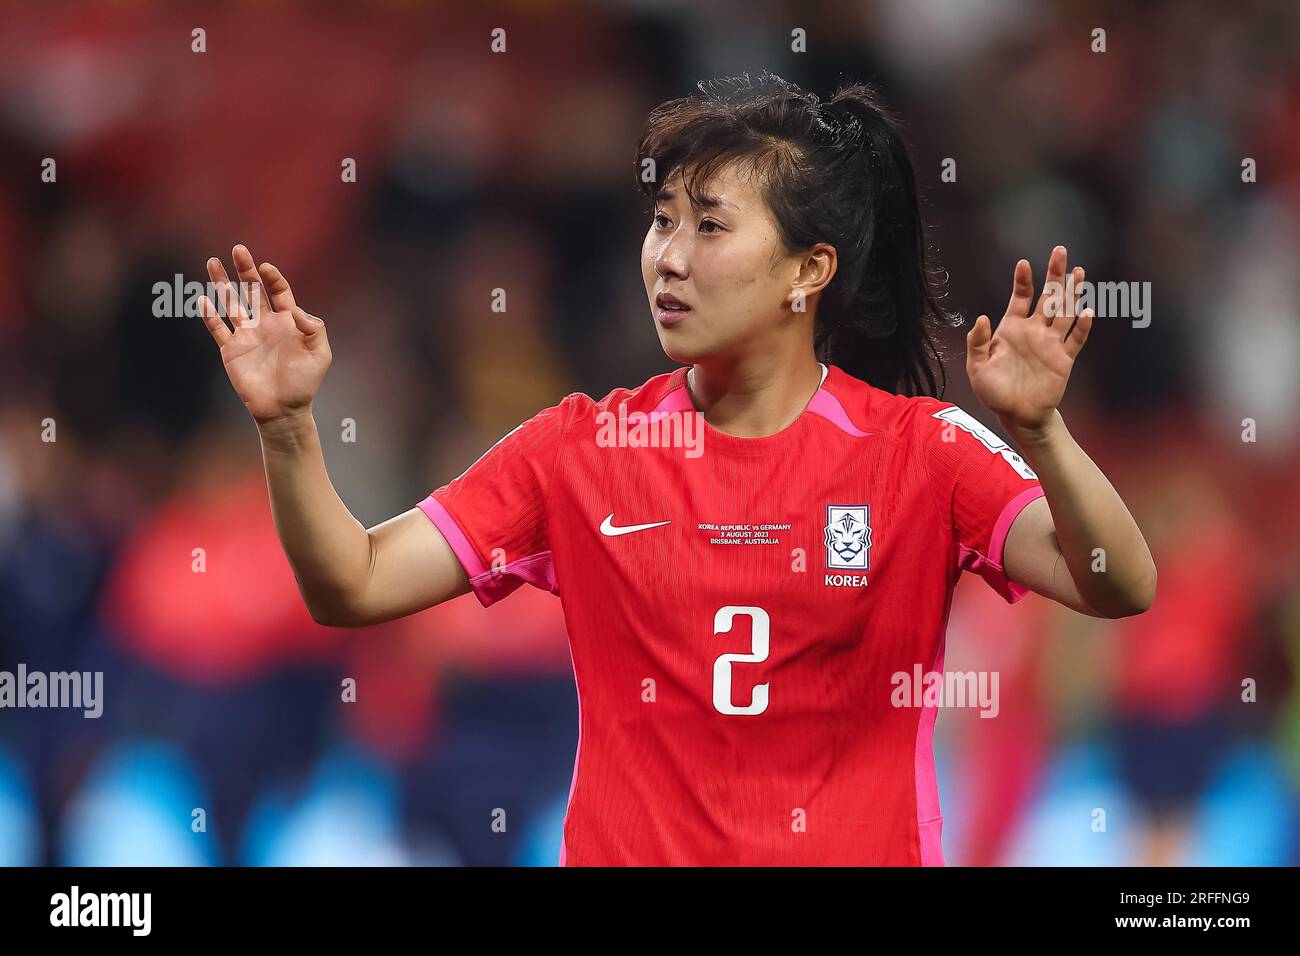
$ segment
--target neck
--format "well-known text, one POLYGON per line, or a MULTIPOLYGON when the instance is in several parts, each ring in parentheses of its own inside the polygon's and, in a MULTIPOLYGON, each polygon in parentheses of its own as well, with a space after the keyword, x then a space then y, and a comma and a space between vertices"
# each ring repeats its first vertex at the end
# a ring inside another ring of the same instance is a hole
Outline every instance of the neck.
POLYGON ((737 437, 753 438, 770 436, 786 428, 800 416, 820 386, 823 369, 810 351, 794 354, 767 354, 739 359, 712 358, 695 363, 687 375, 687 389, 696 407, 711 427, 737 437))

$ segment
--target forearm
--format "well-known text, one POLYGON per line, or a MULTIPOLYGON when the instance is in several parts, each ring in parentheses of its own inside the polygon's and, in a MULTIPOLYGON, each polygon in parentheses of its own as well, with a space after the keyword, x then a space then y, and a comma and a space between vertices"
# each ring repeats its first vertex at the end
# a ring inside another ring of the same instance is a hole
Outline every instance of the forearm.
POLYGON ((298 416, 258 425, 272 514, 277 533, 308 608, 317 619, 334 615, 345 601, 347 594, 368 576, 371 556, 371 540, 365 528, 353 517, 336 492, 328 476, 314 419, 309 409, 298 416))
POLYGON ((1155 594, 1156 569, 1143 535, 1117 491, 1070 434, 1058 410, 1041 429, 1023 430, 1003 422, 1040 479, 1055 528, 1059 547, 1080 596, 1096 612, 1112 617, 1140 612, 1151 606, 1155 594))

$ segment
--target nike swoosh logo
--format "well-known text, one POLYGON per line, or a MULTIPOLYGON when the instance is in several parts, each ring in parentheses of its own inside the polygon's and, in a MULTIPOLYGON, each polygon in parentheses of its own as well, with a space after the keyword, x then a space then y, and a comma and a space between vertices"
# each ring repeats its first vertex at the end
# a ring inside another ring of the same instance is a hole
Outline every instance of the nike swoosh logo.
POLYGON ((619 536, 669 524, 671 521, 665 521, 618 527, 611 522, 615 514, 611 513, 603 520, 599 530, 604 536, 619 536))

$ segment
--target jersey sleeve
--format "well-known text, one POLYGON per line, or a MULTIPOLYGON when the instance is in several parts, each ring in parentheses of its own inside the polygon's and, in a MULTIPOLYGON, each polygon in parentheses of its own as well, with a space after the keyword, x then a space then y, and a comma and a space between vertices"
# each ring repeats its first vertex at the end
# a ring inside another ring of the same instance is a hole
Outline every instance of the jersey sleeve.
POLYGON ((524 583, 558 594, 549 540, 547 497, 575 395, 547 408, 503 436, 458 477, 431 492, 418 506, 442 532, 469 577, 471 588, 484 608, 511 593, 524 583))
POLYGON ((1026 505, 1045 494, 1034 471, 1018 452, 986 426, 960 408, 951 404, 931 406, 920 416, 928 471, 940 510, 950 525, 959 568, 978 574, 1011 604, 1020 600, 1029 589, 1008 580, 1003 565, 1003 549, 1010 526, 1026 505))

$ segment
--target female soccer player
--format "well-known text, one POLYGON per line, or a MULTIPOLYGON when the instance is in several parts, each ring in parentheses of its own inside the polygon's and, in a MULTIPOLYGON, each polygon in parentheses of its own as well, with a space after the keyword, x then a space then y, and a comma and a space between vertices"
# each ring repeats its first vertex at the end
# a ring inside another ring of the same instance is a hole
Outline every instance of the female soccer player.
POLYGON ((975 571, 1011 603, 1030 589, 1083 613, 1110 618, 1142 612, 1153 602, 1157 572, 1142 535, 1116 491, 1070 435, 1057 407, 1093 319, 1063 296, 1068 253, 1056 246, 1036 306, 1029 262, 1016 263, 1008 309, 995 331, 982 314, 967 335, 967 373, 974 392, 1020 449, 1019 453, 969 414, 934 397, 938 356, 927 326, 941 318, 929 282, 912 166, 896 126, 865 85, 845 87, 828 102, 769 74, 701 84, 699 92, 653 110, 638 150, 637 175, 655 210, 641 252, 645 287, 662 349, 680 367, 597 400, 576 392, 506 434, 467 470, 404 513, 367 530, 349 514, 326 474, 311 404, 332 358, 323 321, 302 310, 282 273, 235 245, 234 268, 256 293, 252 323, 217 258, 207 264, 235 326, 232 332, 206 298, 201 307, 233 385, 259 429, 274 521, 307 607, 320 623, 359 628, 412 613, 471 591, 487 606, 525 583, 559 594, 566 620, 579 698, 579 738, 560 860, 561 864, 942 864, 940 814, 931 746, 950 597, 960 570, 975 571))

